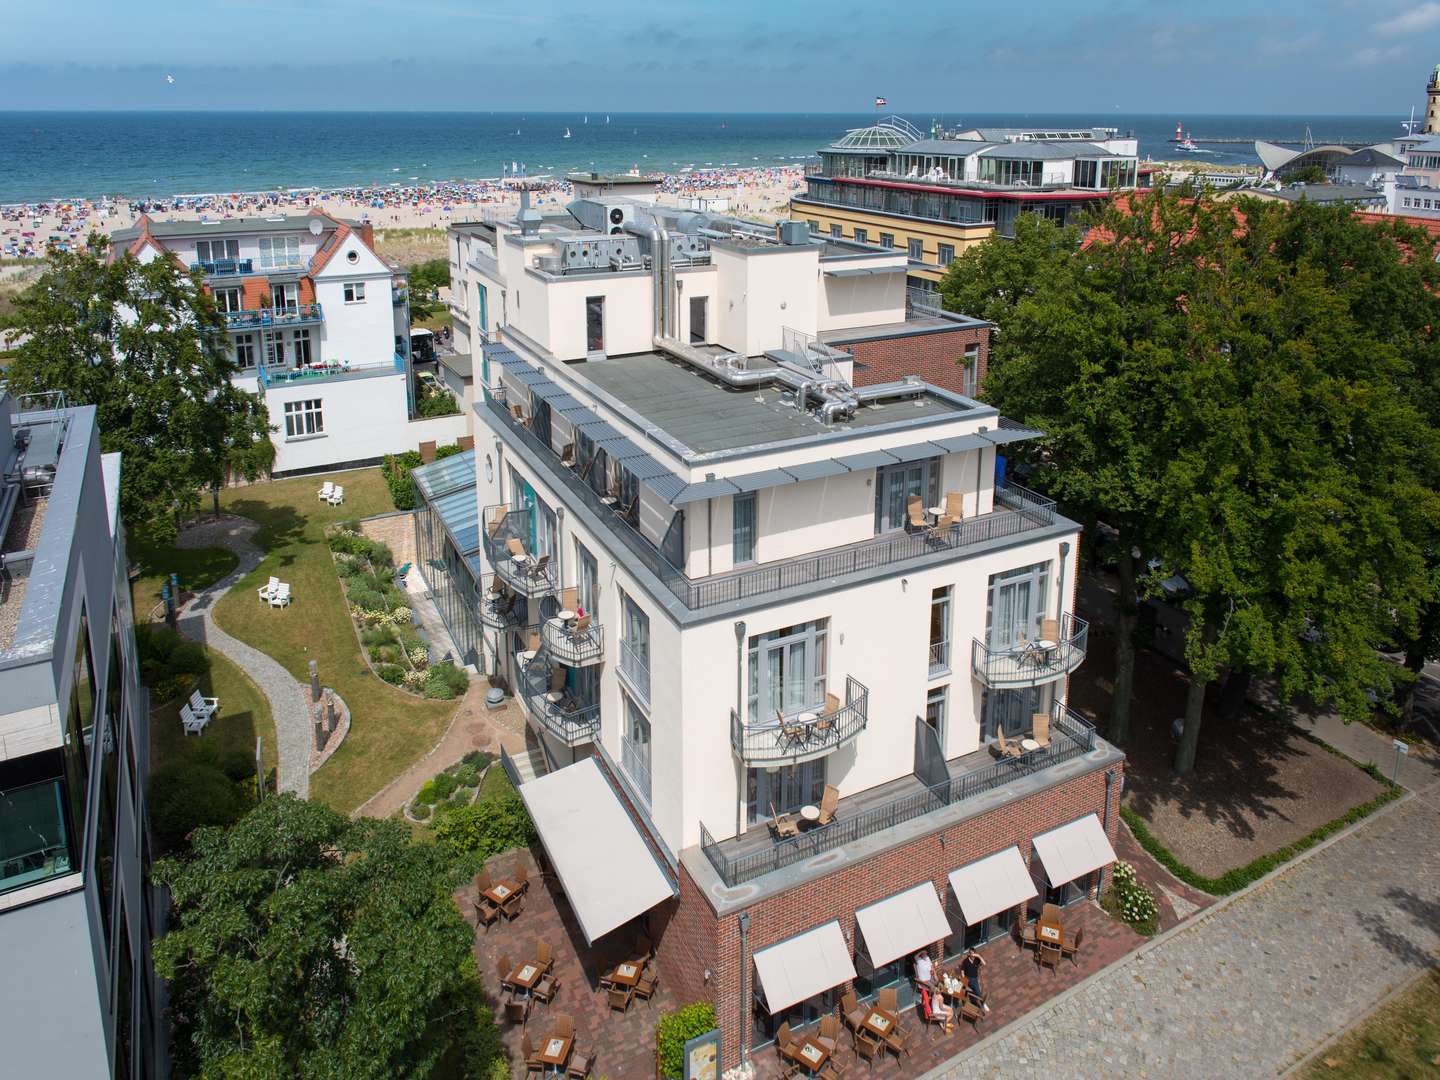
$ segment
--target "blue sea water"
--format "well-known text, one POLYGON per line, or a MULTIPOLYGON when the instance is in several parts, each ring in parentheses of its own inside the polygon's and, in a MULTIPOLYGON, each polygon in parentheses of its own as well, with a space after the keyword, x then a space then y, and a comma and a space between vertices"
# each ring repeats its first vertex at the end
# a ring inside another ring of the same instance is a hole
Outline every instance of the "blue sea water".
MULTIPOLYGON (((108 195, 130 197, 311 187, 333 188, 498 177, 515 161, 533 175, 584 169, 661 171, 798 164, 849 128, 875 122, 875 114, 609 114, 562 113, 465 112, 0 112, 0 203, 108 195)), ((936 119, 950 127, 1103 124, 1136 133, 1142 157, 1176 157, 1169 141, 1179 120, 1196 138, 1303 139, 1308 127, 1316 141, 1385 142, 1403 134, 1399 116, 1158 116, 1115 113, 1103 115, 1021 114, 926 114, 907 117, 923 131, 936 119)), ((1228 164, 1255 162, 1251 145, 1218 145, 1196 159, 1228 164)))

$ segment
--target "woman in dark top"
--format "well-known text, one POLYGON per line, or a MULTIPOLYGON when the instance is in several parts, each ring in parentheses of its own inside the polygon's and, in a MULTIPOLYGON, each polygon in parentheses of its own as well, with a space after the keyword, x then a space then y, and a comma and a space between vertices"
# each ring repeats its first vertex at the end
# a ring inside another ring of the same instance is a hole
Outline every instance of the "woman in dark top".
POLYGON ((968 985, 972 996, 980 1003, 986 1012, 990 1011, 989 1005, 985 1003, 980 978, 980 972, 987 962, 972 948, 965 954, 960 966, 962 976, 968 985))

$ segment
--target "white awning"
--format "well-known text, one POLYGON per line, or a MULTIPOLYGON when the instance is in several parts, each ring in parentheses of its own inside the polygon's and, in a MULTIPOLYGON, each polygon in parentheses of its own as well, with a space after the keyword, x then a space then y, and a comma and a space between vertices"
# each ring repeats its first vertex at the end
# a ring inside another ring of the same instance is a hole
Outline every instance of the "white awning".
POLYGON ((1078 820, 1034 837, 1033 845, 1040 858, 1052 885, 1065 884, 1112 863, 1116 860, 1116 855, 1096 815, 1092 813, 1078 820))
POLYGON ((1013 908, 1037 895, 1038 891, 1017 847, 1013 846, 961 867, 949 874, 949 881, 962 914, 968 925, 974 925, 993 915, 1013 908))
POLYGON ((518 789, 588 943, 596 939, 674 895, 672 885, 593 757, 522 784, 518 789))
POLYGON ((854 914, 871 963, 877 968, 928 946, 947 937, 950 932, 949 924, 933 885, 925 883, 858 910, 854 914))
POLYGON ((768 1008, 773 1014, 855 978, 856 974, 838 921, 831 921, 773 946, 754 952, 753 959, 768 1008))

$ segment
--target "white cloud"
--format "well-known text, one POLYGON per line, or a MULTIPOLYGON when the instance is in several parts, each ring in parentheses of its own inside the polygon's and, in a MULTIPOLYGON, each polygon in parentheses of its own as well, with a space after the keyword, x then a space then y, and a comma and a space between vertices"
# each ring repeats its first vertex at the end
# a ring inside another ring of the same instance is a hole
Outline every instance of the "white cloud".
POLYGON ((1340 66, 1347 68, 1369 68, 1397 60, 1407 53, 1406 46, 1391 45, 1382 47, 1370 46, 1355 51, 1343 60, 1340 66))
POLYGON ((1428 1, 1378 23, 1375 28, 1378 33, 1385 36, 1398 36, 1418 32, 1440 24, 1440 3, 1433 0, 1428 1))

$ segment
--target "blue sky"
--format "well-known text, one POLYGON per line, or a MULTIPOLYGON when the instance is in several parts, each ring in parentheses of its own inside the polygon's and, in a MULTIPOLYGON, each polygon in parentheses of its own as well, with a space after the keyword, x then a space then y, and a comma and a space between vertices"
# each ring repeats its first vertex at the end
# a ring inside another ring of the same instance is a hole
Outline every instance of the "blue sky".
POLYGON ((1440 0, 1150 0, 1146 3, 1027 0, 1007 5, 985 0, 834 1, 708 0, 528 0, 179 0, 121 3, 111 0, 0 0, 0 108, 334 109, 585 109, 620 111, 863 111, 881 93, 895 110, 1208 113, 1401 114, 1424 103, 1423 84, 1440 55, 1440 0))

